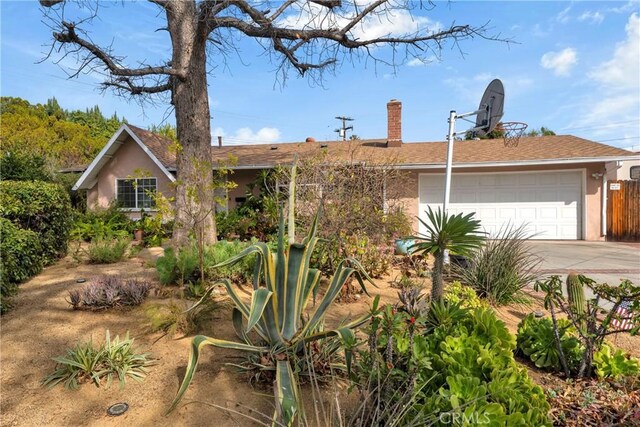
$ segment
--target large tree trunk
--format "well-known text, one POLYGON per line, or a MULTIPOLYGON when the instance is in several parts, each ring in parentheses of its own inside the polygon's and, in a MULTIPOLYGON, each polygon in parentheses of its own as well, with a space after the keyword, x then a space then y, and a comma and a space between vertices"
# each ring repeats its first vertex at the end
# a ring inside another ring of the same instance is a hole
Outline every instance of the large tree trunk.
POLYGON ((214 214, 213 179, 210 151, 211 142, 206 65, 206 48, 207 36, 204 27, 198 23, 195 1, 178 1, 172 3, 172 8, 167 11, 167 21, 172 40, 173 53, 172 66, 185 71, 186 79, 173 78, 172 103, 175 108, 177 135, 180 147, 177 151, 177 182, 175 203, 176 209, 175 223, 173 235, 173 246, 180 247, 188 243, 190 233, 204 244, 216 242, 216 234, 214 214))

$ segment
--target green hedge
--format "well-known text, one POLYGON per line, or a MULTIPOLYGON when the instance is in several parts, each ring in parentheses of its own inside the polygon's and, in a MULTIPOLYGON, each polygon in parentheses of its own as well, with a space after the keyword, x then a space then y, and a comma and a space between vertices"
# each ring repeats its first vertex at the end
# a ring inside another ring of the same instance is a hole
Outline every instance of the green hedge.
POLYGON ((0 252, 2 255, 0 265, 0 312, 4 312, 9 308, 6 298, 15 293, 18 283, 23 281, 38 273, 42 268, 41 246, 38 236, 35 232, 19 228, 9 220, 0 217, 0 252))
POLYGON ((72 223, 72 211, 68 193, 60 185, 39 181, 2 181, 0 185, 0 217, 8 219, 19 227, 37 233, 40 241, 42 262, 46 265, 51 263, 56 259, 66 254, 69 234, 72 223))

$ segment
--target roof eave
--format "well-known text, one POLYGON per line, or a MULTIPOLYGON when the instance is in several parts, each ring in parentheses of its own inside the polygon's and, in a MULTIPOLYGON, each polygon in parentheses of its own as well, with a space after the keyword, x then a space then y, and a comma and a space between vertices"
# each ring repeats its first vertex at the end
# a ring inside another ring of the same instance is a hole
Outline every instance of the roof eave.
POLYGON ((92 176, 95 170, 96 175, 110 158, 124 142, 119 140, 121 135, 126 132, 151 159, 168 178, 174 183, 175 178, 151 151, 126 124, 123 124, 114 134, 76 182, 72 188, 73 191, 82 190, 87 190, 91 188, 95 185, 95 181, 96 176, 92 176), (95 179, 88 179, 91 177, 95 179))
MULTIPOLYGON (((475 168, 498 167, 529 166, 558 165, 593 163, 599 163, 617 161, 640 160, 640 156, 609 156, 605 157, 596 157, 557 159, 544 159, 524 160, 508 161, 486 162, 472 162, 454 163, 452 167, 459 168, 475 168)), ((446 163, 429 163, 427 164, 404 164, 396 166, 399 169, 440 169, 446 167, 446 163)))

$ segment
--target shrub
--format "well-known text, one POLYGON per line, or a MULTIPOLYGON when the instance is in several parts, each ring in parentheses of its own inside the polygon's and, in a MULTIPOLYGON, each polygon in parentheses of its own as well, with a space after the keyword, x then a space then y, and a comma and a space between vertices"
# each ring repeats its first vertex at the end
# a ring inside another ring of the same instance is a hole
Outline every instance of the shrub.
MULTIPOLYGON (((203 254, 205 279, 213 281, 226 278, 236 283, 246 283, 250 281, 253 273, 255 262, 255 256, 247 257, 234 265, 219 267, 217 265, 237 255, 247 248, 250 244, 237 241, 230 242, 226 241, 221 241, 205 248, 203 254)), ((172 248, 165 249, 164 256, 157 258, 156 267, 160 282, 165 285, 177 283, 181 285, 200 280, 198 251, 194 244, 180 249, 177 254, 172 248)))
POLYGON ((111 341, 109 331, 106 331, 105 342, 96 349, 91 341, 77 344, 73 349, 69 349, 66 355, 54 358, 57 363, 55 372, 45 378, 43 384, 52 387, 62 382, 67 389, 77 389, 82 382, 92 382, 99 388, 102 384, 102 380, 106 381, 106 388, 110 386, 114 378, 119 379, 120 389, 124 388, 127 376, 137 381, 142 381, 146 375, 146 367, 153 363, 148 359, 149 353, 140 354, 134 353, 133 344, 134 340, 130 338, 128 331, 123 341, 117 336, 111 341))
POLYGON ((112 203, 108 208, 92 210, 80 215, 76 220, 73 228, 71 232, 71 238, 79 240, 89 241, 119 238, 126 238, 130 236, 133 229, 133 223, 124 212, 120 211, 116 204, 112 203))
POLYGON ((626 376, 631 377, 640 375, 640 361, 636 358, 631 357, 622 350, 618 348, 614 348, 607 344, 603 344, 599 350, 594 353, 593 362, 597 376, 600 378, 611 378, 615 380, 626 376))
MULTIPOLYGON (((543 281, 537 281, 534 287, 536 291, 540 290, 545 293, 544 302, 545 309, 550 311, 557 342, 560 331, 555 313, 559 307, 567 316, 573 326, 578 332, 578 337, 582 345, 582 352, 577 377, 582 378, 590 378, 593 372, 594 364, 594 353, 600 350, 607 336, 619 333, 627 333, 635 337, 640 331, 640 286, 636 286, 628 279, 622 279, 619 285, 600 284, 580 274, 578 279, 583 285, 588 287, 595 296, 587 300, 584 312, 580 316, 573 306, 567 305, 562 290, 562 281, 559 276, 554 275, 543 281), (605 301, 610 307, 602 306, 605 301)), ((560 352, 561 361, 567 377, 571 375, 560 352)))
POLYGON ((177 283, 182 284, 192 281, 197 280, 199 274, 198 270, 199 262, 197 249, 193 246, 188 246, 179 250, 177 256, 173 248, 166 248, 163 256, 156 259, 156 268, 161 284, 166 285, 177 283))
MULTIPOLYGON (((222 267, 213 267, 219 264, 238 255, 250 245, 249 243, 237 241, 221 241, 213 245, 207 247, 204 254, 205 262, 205 275, 208 280, 218 280, 223 278, 227 278, 235 283, 245 284, 251 281, 255 265, 255 256, 250 256, 243 258, 233 265, 222 267)), ((253 243, 257 242, 254 239, 253 243)))
POLYGON ((52 180, 51 173, 47 170, 46 163, 46 159, 42 156, 35 153, 31 153, 13 152, 9 151, 0 155, 0 181, 12 180, 19 181, 31 181, 35 180, 48 182, 52 180))
POLYGON ((89 263, 100 264, 109 264, 116 263, 122 260, 125 256, 130 240, 125 238, 120 238, 118 239, 97 239, 91 242, 87 250, 88 258, 89 263))
MULTIPOLYGON (((557 371, 562 369, 559 352, 554 335, 553 322, 547 318, 535 318, 534 314, 529 314, 522 320, 518 326, 517 337, 517 348, 520 353, 527 357, 539 368, 557 371)), ((571 322, 565 319, 558 319, 557 321, 559 334, 562 350, 567 361, 568 368, 572 371, 576 371, 579 365, 583 350, 578 339, 575 336, 575 329, 572 327, 571 322)))
POLYGON ((394 248, 387 243, 378 243, 373 239, 362 233, 348 235, 342 231, 337 237, 335 236, 331 239, 326 240, 319 245, 319 249, 313 256, 311 262, 314 268, 318 268, 325 274, 330 274, 341 260, 345 258, 352 258, 357 259, 368 275, 375 278, 379 278, 388 273, 393 262, 394 256, 394 248))
POLYGON ((406 312, 393 313, 388 307, 375 313, 366 331, 369 335, 368 348, 356 351, 355 378, 362 395, 362 403, 357 414, 359 425, 442 425, 448 420, 472 419, 466 425, 551 425, 547 415, 549 408, 542 389, 533 383, 525 370, 517 365, 513 357, 515 339, 490 308, 463 309, 456 305, 435 300, 425 317, 412 317, 406 312))
POLYGON ((139 281, 135 279, 123 279, 117 276, 102 276, 93 278, 87 285, 78 290, 69 291, 69 303, 76 309, 102 310, 116 307, 140 305, 148 295, 150 288, 150 283, 139 281))
POLYGON ((32 231, 19 228, 9 220, 0 217, 0 313, 7 311, 9 307, 8 297, 15 293, 17 288, 17 284, 33 276, 41 271, 42 267, 42 263, 40 242, 36 233, 32 231))
POLYGON ((222 308, 227 306, 227 302, 217 301, 209 299, 195 306, 194 307, 193 303, 172 301, 168 304, 156 303, 146 307, 145 311, 148 321, 150 332, 162 332, 172 338, 179 334, 186 336, 204 332, 210 327, 218 311, 222 308))
POLYGON ((525 302, 526 298, 522 292, 523 289, 537 278, 537 271, 540 261, 527 244, 527 240, 532 236, 527 235, 524 226, 516 228, 511 225, 501 229, 493 239, 487 241, 485 245, 471 254, 469 268, 454 267, 454 276, 463 283, 468 285, 475 289, 480 298, 487 299, 491 304, 502 305, 518 302, 525 302))
POLYGON ((1 181, 0 186, 0 217, 6 218, 21 228, 30 230, 37 233, 41 247, 41 255, 44 265, 50 264, 56 259, 66 253, 71 222, 72 214, 69 197, 66 191, 58 185, 39 181, 1 181))
POLYGON ((392 263, 394 254, 394 248, 388 244, 376 244, 366 235, 358 233, 348 236, 340 235, 341 243, 341 255, 338 259, 351 258, 358 260, 365 271, 372 277, 379 278, 388 273, 392 263))

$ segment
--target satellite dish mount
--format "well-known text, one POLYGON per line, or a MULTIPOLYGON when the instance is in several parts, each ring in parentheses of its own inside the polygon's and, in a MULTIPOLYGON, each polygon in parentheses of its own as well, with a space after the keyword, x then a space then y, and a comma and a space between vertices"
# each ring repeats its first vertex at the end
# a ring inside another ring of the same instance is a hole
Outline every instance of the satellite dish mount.
POLYGON ((487 87, 481 99, 478 109, 471 112, 461 114, 457 114, 455 110, 450 111, 449 122, 448 143, 443 211, 446 212, 449 204, 454 140, 457 135, 471 132, 477 137, 485 136, 494 130, 500 121, 503 115, 504 98, 505 94, 503 83, 498 79, 494 79, 487 87), (472 128, 460 133, 455 132, 456 119, 463 119, 469 121, 465 118, 476 115, 475 126, 472 128))

